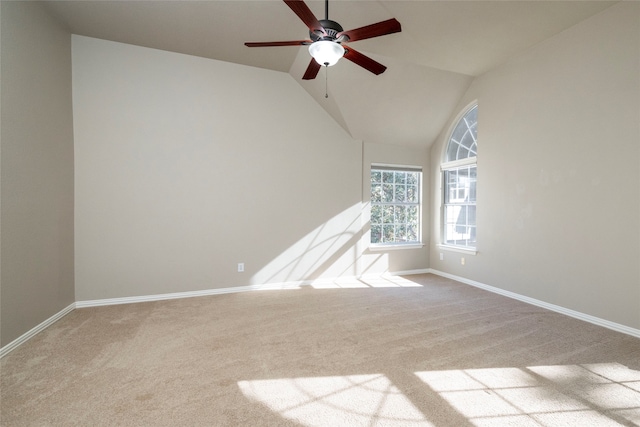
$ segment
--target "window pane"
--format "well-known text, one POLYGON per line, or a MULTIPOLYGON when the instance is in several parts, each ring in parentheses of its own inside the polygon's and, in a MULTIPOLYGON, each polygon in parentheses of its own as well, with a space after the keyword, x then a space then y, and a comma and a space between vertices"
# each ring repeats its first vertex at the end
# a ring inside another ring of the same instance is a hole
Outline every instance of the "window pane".
POLYGON ((383 205, 383 223, 388 224, 393 224, 395 216, 394 215, 394 205, 390 204, 392 205, 383 205))
POLYGON ((382 201, 385 202, 393 202, 394 196, 394 188, 393 184, 383 184, 383 192, 382 201))
POLYGON ((418 213, 419 211, 417 206, 408 206, 406 210, 406 214, 407 222, 417 224, 418 222, 418 213))
POLYGON ((476 227, 471 227, 470 230, 470 238, 467 245, 475 247, 477 242, 476 237, 476 227))
POLYGON ((468 216, 468 206, 461 206, 459 210, 455 221, 456 225, 455 231, 458 236, 456 237, 465 236, 468 232, 467 222, 468 216))
POLYGON ((394 242, 395 240, 394 226, 393 224, 389 224, 387 225, 383 225, 383 242, 394 242))
POLYGON ((405 206, 395 206, 395 211, 394 222, 399 223, 404 223, 407 221, 406 208, 405 206))
POLYGON ((406 172, 395 172, 395 183, 398 184, 402 184, 406 183, 406 172))
POLYGON ((371 208, 371 223, 374 224, 381 224, 382 222, 382 207, 379 205, 373 205, 371 208))
POLYGON ((476 224, 476 206, 467 206, 467 224, 470 226, 475 226, 476 224))
POLYGON ((474 106, 473 108, 469 110, 469 112, 465 115, 465 119, 470 123, 475 124, 477 124, 477 118, 478 110, 477 106, 474 106))
POLYGON ((466 147, 460 146, 458 150, 457 157, 459 159, 465 158, 472 157, 471 153, 470 152, 466 147))
POLYGON ((467 182, 469 177, 469 173, 468 168, 464 167, 466 168, 459 168, 457 171, 457 180, 459 183, 462 182, 467 182))
POLYGON ((407 241, 417 241, 418 239, 418 234, 417 232, 418 228, 416 224, 408 224, 407 227, 407 241))
POLYGON ((379 243, 381 242, 382 232, 382 226, 380 225, 372 225, 371 230, 371 243, 379 243))
POLYGON ((418 201, 418 195, 417 186, 415 185, 408 185, 407 188, 407 202, 412 203, 417 203, 418 201))
POLYGON ((395 201, 398 202, 404 202, 406 198, 406 186, 404 185, 396 185, 395 188, 395 201))
POLYGON ((468 201, 474 203, 476 202, 476 183, 475 181, 471 181, 469 186, 468 193, 468 201))
POLYGON ((382 186, 379 184, 375 185, 371 185, 371 201, 374 203, 378 203, 382 201, 382 194, 383 196, 382 190, 382 186))
POLYGON ((393 183, 394 181, 394 172, 385 171, 382 175, 384 184, 385 183, 393 183))
POLYGON ((455 128, 451 138, 453 140, 459 144, 463 139, 464 136, 467 131, 468 133, 468 128, 464 120, 461 120, 455 128))
POLYGON ((446 240, 444 241, 448 244, 454 244, 455 242, 454 238, 455 234, 453 228, 453 224, 447 223, 445 229, 446 240))
POLYGON ((446 160, 449 161, 456 160, 458 157, 458 151, 459 143, 456 141, 451 140, 448 145, 447 152, 446 160))
POLYGON ((373 171, 372 169, 371 174, 371 182, 374 183, 380 183, 382 178, 382 172, 380 171, 373 171))
POLYGON ((407 241, 406 230, 406 225, 404 224, 400 224, 396 226, 395 234, 395 238, 397 242, 405 242, 407 241))

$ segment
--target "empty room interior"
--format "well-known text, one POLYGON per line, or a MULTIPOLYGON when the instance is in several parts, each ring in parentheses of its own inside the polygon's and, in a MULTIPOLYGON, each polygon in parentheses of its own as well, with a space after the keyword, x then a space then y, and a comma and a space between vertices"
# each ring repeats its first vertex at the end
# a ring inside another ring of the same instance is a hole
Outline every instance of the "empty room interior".
POLYGON ((0 425, 167 426, 179 425, 360 426, 640 426, 640 1, 408 1, 400 0, 216 1, 1 1, 0 6, 1 195, 0 204, 0 425))

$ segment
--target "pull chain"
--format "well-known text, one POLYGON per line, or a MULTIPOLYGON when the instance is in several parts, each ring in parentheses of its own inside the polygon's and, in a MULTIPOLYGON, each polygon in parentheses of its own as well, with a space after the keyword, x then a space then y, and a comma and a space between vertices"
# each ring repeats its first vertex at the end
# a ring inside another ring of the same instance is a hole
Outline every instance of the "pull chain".
POLYGON ((328 63, 325 63, 325 98, 328 98, 328 63))

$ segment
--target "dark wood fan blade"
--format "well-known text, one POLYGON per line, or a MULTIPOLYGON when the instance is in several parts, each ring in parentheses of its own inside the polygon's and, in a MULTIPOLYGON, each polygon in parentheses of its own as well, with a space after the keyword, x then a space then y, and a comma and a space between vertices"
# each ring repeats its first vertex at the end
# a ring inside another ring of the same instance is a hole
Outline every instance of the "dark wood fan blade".
POLYGON ((388 20, 351 30, 342 32, 336 35, 337 38, 344 35, 348 36, 350 42, 396 33, 401 31, 401 24, 394 18, 388 20))
POLYGON ((385 71, 387 67, 360 53, 356 51, 350 47, 346 47, 346 52, 344 56, 347 59, 360 66, 377 75, 381 74, 385 71))
POLYGON ((308 27, 310 31, 318 33, 326 36, 324 29, 318 20, 313 13, 308 7, 302 0, 284 0, 284 1, 308 27))
POLYGON ((304 80, 310 80, 315 79, 321 67, 321 65, 316 62, 315 59, 312 58, 302 78, 304 80))
POLYGON ((263 42, 246 42, 244 46, 253 47, 270 47, 285 46, 289 46, 308 45, 314 43, 310 40, 299 40, 295 41, 285 41, 263 42))

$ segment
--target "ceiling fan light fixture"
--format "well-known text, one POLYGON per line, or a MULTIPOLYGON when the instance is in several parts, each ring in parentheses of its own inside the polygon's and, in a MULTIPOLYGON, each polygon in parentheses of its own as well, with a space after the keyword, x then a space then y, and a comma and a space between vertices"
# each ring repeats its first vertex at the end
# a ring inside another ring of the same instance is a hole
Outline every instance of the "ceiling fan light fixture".
POLYGON ((343 55, 344 57, 345 50, 343 46, 336 42, 328 40, 320 40, 313 43, 309 46, 309 52, 318 64, 328 66, 334 66, 343 55))

